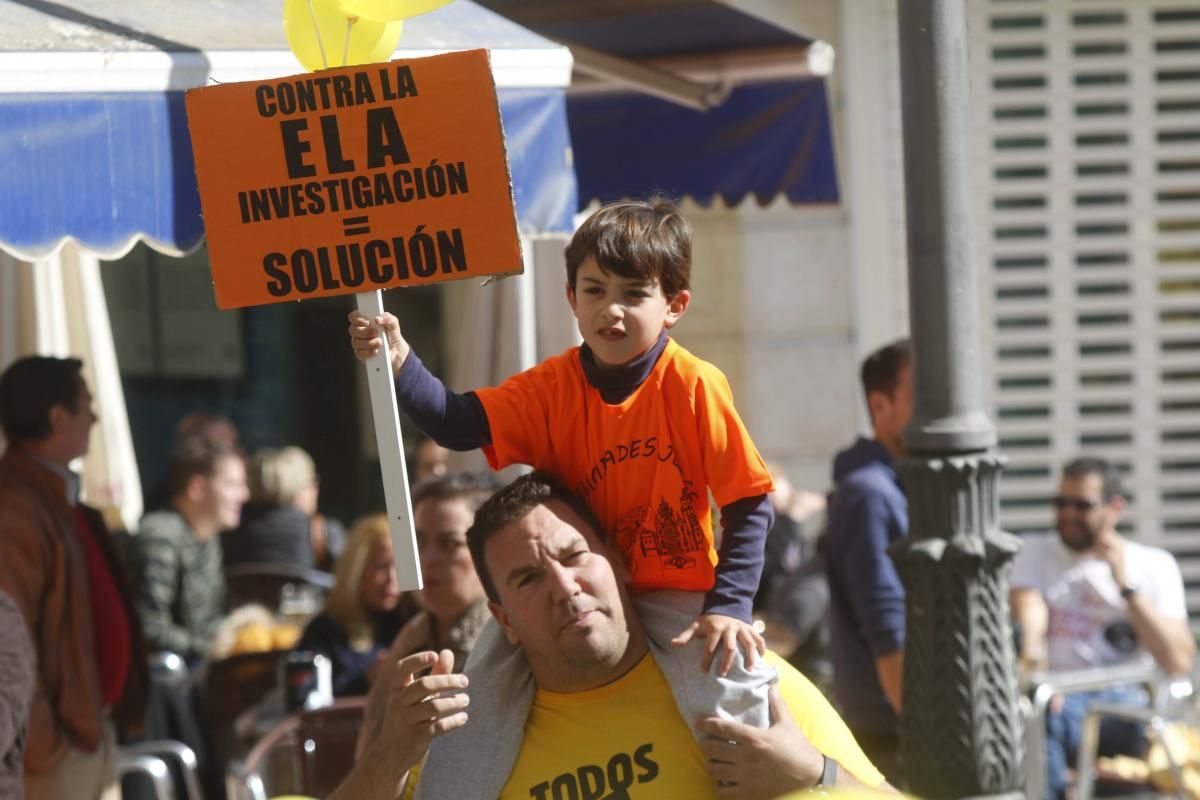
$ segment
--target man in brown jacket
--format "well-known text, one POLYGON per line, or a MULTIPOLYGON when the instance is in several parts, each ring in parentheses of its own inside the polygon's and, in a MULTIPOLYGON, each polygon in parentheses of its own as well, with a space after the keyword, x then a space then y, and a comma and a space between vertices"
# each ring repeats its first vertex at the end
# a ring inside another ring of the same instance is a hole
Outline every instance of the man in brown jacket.
POLYGON ((12 597, 26 619, 37 655, 37 676, 30 710, 25 761, 25 793, 27 800, 56 798, 88 800, 121 796, 114 769, 117 727, 139 728, 144 713, 149 686, 146 656, 129 590, 108 532, 99 514, 79 502, 79 477, 68 468, 71 461, 87 452, 89 431, 96 420, 79 360, 35 356, 17 360, 0 377, 0 425, 9 444, 0 464, 0 588, 12 597))

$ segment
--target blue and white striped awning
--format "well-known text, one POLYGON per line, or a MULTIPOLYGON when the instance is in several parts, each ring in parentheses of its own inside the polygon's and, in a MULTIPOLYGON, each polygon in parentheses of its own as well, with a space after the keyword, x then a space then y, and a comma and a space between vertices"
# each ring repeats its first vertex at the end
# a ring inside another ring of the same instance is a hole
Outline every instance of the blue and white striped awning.
MULTIPOLYGON (((179 254, 196 248, 204 236, 183 100, 184 90, 207 83, 268 78, 303 72, 283 40, 279 4, 248 0, 166 4, 152 0, 0 0, 0 164, 0 248, 25 261, 44 258, 70 239, 103 258, 118 258, 141 239, 162 252, 179 254)), ((519 223, 523 232, 570 232, 577 203, 564 96, 572 68, 569 51, 467 0, 459 0, 435 12, 409 21, 395 57, 412 57, 459 49, 489 47, 500 97, 519 223)))

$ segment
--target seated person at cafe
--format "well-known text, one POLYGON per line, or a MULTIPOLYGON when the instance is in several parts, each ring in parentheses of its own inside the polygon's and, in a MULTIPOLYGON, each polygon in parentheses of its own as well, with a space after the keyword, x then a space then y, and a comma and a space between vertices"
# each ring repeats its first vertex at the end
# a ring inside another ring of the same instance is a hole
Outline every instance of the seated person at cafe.
POLYGON ((301 448, 292 446, 278 449, 264 448, 255 453, 249 468, 250 501, 242 511, 241 525, 221 536, 225 567, 249 563, 283 563, 303 568, 329 571, 345 544, 346 533, 341 523, 318 513, 320 484, 312 458, 301 448))
POLYGON ((175 652, 194 665, 208 653, 217 626, 224 614, 225 584, 219 533, 237 527, 243 505, 249 497, 243 454, 223 442, 193 436, 176 447, 168 474, 169 507, 148 513, 141 520, 138 532, 128 543, 132 571, 136 578, 137 604, 149 650, 175 652))
POLYGON ((387 518, 384 513, 364 518, 353 526, 345 550, 335 566, 334 583, 321 612, 309 622, 295 649, 323 654, 331 660, 333 692, 336 697, 366 694, 390 644, 412 613, 412 605, 400 592, 387 518))
MULTIPOLYGON (((1126 503, 1116 468, 1100 458, 1078 458, 1064 467, 1055 504, 1056 531, 1026 537, 1012 567, 1010 603, 1021 630, 1023 661, 1034 668, 1057 672, 1105 667, 1152 658, 1166 675, 1186 675, 1191 671, 1196 647, 1188 625, 1183 584, 1177 562, 1167 551, 1126 539, 1116 529, 1126 503)), ((1092 701, 1145 706, 1147 699, 1141 689, 1125 686, 1102 691, 1059 696, 1052 699, 1046 721, 1048 797, 1065 797, 1068 768, 1077 756, 1084 717, 1092 701)), ((1145 747, 1141 725, 1111 718, 1100 724, 1099 755, 1136 754, 1145 747)))
MULTIPOLYGON (((453 657, 453 671, 461 672, 484 623, 490 618, 485 592, 471 559, 466 537, 476 510, 500 484, 491 474, 450 474, 427 479, 414 487, 412 494, 413 517, 424 586, 418 596, 423 609, 412 617, 393 641, 388 654, 388 664, 419 651, 448 649, 453 657)), ((373 683, 360 738, 363 744, 378 733, 385 699, 390 691, 394 670, 380 669, 380 679, 373 683)))

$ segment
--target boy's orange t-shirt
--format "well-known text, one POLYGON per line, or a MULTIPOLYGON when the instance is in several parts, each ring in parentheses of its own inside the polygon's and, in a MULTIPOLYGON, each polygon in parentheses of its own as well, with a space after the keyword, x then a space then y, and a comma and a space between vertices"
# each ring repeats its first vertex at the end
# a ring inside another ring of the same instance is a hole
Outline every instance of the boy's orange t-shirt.
POLYGON ((577 346, 494 387, 475 391, 487 414, 493 442, 483 450, 493 470, 519 462, 551 473, 585 501, 617 544, 627 563, 635 590, 672 589, 707 591, 713 587, 716 561, 708 489, 719 506, 772 491, 772 478, 735 409, 728 383, 721 371, 669 340, 651 374, 623 403, 608 405, 585 377, 577 346))

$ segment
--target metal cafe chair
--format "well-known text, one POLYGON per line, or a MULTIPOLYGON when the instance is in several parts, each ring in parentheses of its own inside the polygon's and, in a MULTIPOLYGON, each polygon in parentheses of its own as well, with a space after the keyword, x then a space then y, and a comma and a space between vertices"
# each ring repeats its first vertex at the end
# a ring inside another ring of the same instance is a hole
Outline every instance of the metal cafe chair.
POLYGON ((210 750, 208 754, 213 772, 209 779, 219 782, 231 760, 248 752, 249 743, 240 738, 236 724, 239 716, 259 702, 279 685, 279 667, 291 650, 272 650, 272 651, 238 654, 206 664, 203 680, 202 724, 210 750))
POLYGON ((181 742, 165 739, 125 745, 118 749, 118 759, 129 759, 131 764, 140 757, 145 756, 166 763, 170 761, 177 765, 182 778, 185 794, 181 795, 174 791, 174 783, 168 767, 167 780, 173 789, 168 797, 178 797, 182 800, 203 800, 204 796, 198 774, 198 763, 194 750, 181 742))
POLYGON ((262 800, 284 792, 324 798, 337 787, 353 767, 355 746, 363 718, 366 697, 341 698, 328 707, 298 712, 282 721, 256 744, 242 761, 231 764, 226 776, 228 800, 262 800))
POLYGON ((1179 798, 1187 798, 1179 756, 1187 754, 1176 752, 1166 732, 1172 723, 1182 723, 1195 726, 1200 722, 1200 718, 1194 705, 1194 685, 1192 679, 1184 677, 1162 683, 1150 708, 1141 708, 1105 703, 1095 703, 1090 706, 1083 722, 1078 758, 1076 784, 1076 800, 1091 800, 1095 793, 1097 775, 1096 762, 1098 754, 1101 722, 1106 718, 1121 719, 1142 724, 1151 743, 1160 743, 1179 798))
MULTIPOLYGON (((1031 674, 1023 683, 1020 700, 1025 720, 1025 795, 1028 800, 1044 800, 1046 785, 1046 749, 1045 730, 1047 709, 1054 695, 1096 691, 1115 687, 1132 685, 1144 687, 1149 698, 1156 699, 1167 685, 1162 672, 1151 662, 1137 662, 1118 666, 1062 672, 1042 672, 1031 674)), ((1094 763, 1095 745, 1093 740, 1091 757, 1094 763)), ((1080 760, 1084 758, 1084 747, 1081 743, 1080 760)), ((1088 774, 1089 790, 1093 777, 1088 774)))
POLYGON ((175 800, 175 792, 169 768, 163 759, 155 755, 130 753, 118 750, 115 766, 118 782, 128 775, 139 774, 147 778, 151 782, 156 800, 175 800))

